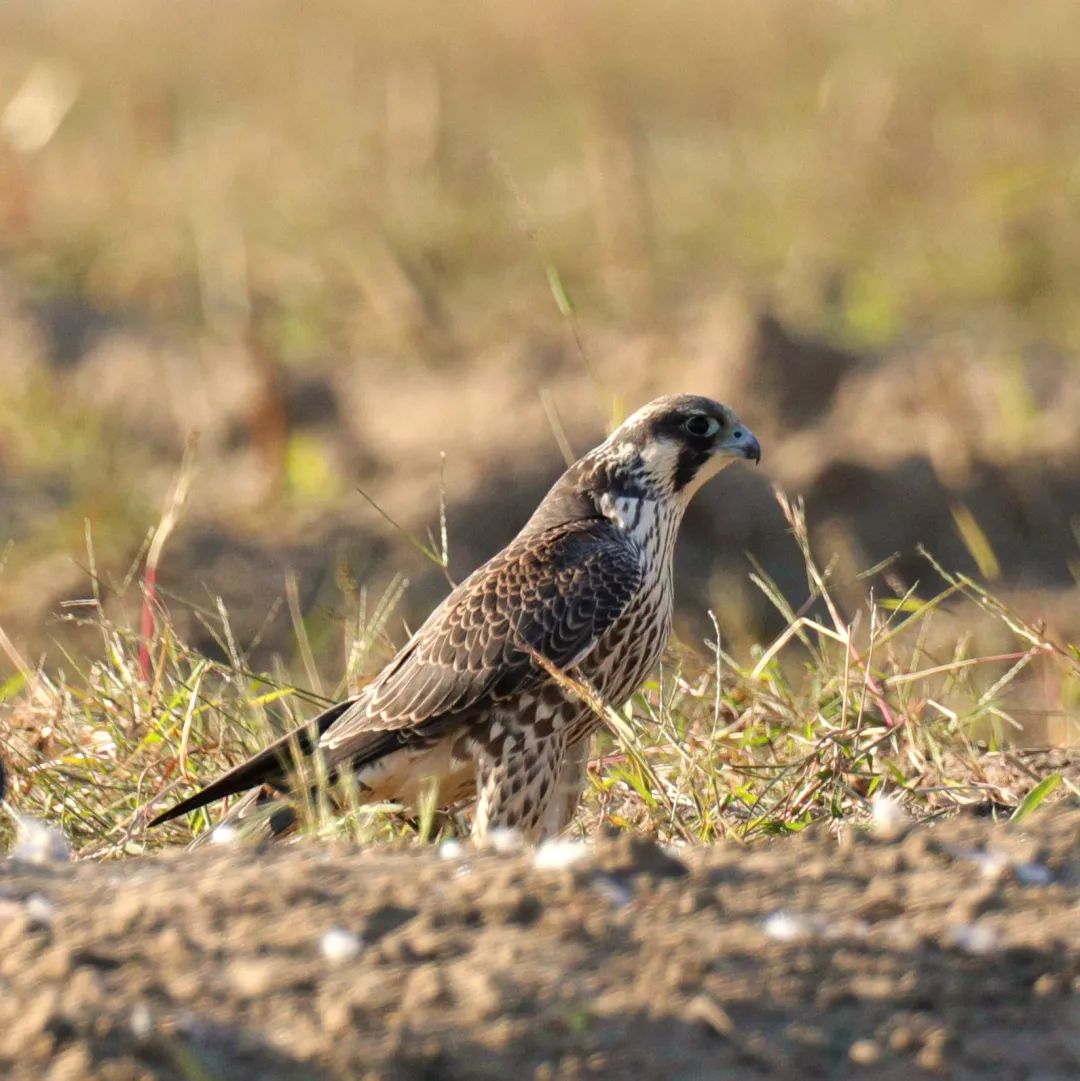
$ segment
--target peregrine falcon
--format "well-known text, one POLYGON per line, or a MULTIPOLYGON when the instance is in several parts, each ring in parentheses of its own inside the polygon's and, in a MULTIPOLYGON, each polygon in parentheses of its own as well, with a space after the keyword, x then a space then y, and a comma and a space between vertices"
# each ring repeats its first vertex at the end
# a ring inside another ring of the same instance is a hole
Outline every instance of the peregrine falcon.
POLYGON ((703 396, 676 395, 659 398, 634 413, 603 442, 565 470, 513 541, 454 589, 396 655, 357 696, 336 705, 153 819, 153 826, 221 798, 249 790, 287 794, 295 756, 318 756, 331 781, 350 771, 362 798, 418 807, 434 784, 440 808, 475 800, 471 834, 477 840, 496 827, 514 828, 533 841, 556 833, 570 821, 582 789, 589 737, 601 722, 596 709, 574 688, 584 684, 614 708, 622 707, 660 660, 670 628, 672 609, 672 557, 677 532, 690 499, 703 484, 734 459, 761 460, 759 441, 728 407, 703 396))

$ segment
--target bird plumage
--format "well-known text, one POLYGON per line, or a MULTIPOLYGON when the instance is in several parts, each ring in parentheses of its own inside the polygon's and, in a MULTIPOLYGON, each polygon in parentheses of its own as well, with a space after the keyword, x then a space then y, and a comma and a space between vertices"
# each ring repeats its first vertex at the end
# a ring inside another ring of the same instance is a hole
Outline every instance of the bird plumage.
POLYGON ((220 798, 262 785, 285 791, 295 756, 319 755, 331 780, 349 770, 366 796, 417 805, 433 782, 442 806, 475 796, 474 837, 498 826, 513 826, 534 837, 556 832, 574 811, 568 789, 581 784, 582 744, 599 722, 596 712, 559 674, 583 681, 609 704, 621 706, 658 662, 670 627, 672 599, 671 560, 681 515, 697 487, 734 457, 761 458, 757 440, 726 407, 708 399, 682 395, 658 400, 640 410, 563 474, 513 541, 456 587, 390 662, 357 697, 332 708, 154 819, 152 826, 220 798))

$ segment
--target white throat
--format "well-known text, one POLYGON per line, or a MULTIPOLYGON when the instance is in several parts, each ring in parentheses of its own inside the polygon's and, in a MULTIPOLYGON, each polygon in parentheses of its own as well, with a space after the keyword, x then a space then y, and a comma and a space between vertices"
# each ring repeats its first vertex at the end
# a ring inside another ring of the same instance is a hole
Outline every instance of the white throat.
POLYGON ((601 511, 614 525, 636 544, 646 562, 656 565, 670 565, 675 539, 685 509, 685 503, 680 500, 667 499, 662 502, 654 498, 604 493, 599 502, 601 511))

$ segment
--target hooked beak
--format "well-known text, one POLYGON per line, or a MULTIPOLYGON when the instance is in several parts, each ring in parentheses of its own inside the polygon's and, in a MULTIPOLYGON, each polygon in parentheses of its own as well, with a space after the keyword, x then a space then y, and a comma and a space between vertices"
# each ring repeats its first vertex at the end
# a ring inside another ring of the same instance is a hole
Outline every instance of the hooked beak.
POLYGON ((744 425, 738 425, 720 446, 730 457, 739 457, 759 463, 761 459, 761 448, 757 437, 744 425))

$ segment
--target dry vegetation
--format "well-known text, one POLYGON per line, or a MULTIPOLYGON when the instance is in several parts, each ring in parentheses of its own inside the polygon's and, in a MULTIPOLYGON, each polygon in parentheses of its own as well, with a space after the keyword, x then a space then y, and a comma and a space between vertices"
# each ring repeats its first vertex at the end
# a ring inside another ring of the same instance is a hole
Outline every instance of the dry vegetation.
MULTIPOLYGON (((1077 455, 1080 229, 1076 215, 1076 4, 960 0, 933 17, 895 3, 615 4, 418 5, 390 20, 369 3, 109 3, 9 4, 0 15, 0 473, 0 733, 12 764, 11 804, 58 823, 85 854, 115 854, 185 839, 205 818, 146 837, 141 828, 152 800, 197 783, 364 677, 401 638, 397 606, 414 622, 443 585, 443 568, 408 568, 419 584, 403 596, 392 571, 411 548, 351 491, 355 482, 418 535, 437 520, 438 448, 449 448, 445 480, 454 568, 460 575, 508 536, 558 465, 557 444, 581 450, 606 417, 660 389, 711 389, 729 396, 764 436, 767 466, 782 489, 807 492, 809 523, 759 480, 736 480, 687 526, 684 644, 601 746, 582 828, 613 822, 692 842, 800 828, 816 818, 862 819, 878 792, 895 793, 919 816, 977 800, 1013 807, 1076 789, 1067 757, 1036 768, 996 751, 1007 741, 1075 743, 1080 692, 1077 455), (153 600, 145 596, 149 534, 194 429, 200 466, 177 529, 158 532, 153 600)), ((395 819, 309 807, 310 830, 396 837, 395 819)))
MULTIPOLYGON (((578 689, 608 723, 578 826, 590 834, 601 826, 628 827, 677 843, 706 843, 720 837, 796 831, 822 819, 864 824, 888 796, 889 812, 922 818, 976 803, 1022 819, 1054 793, 1080 796, 1076 756, 1002 751, 1024 727, 1008 705, 1033 671, 1063 699, 1075 694, 1080 675, 1080 649, 1058 645, 1009 610, 971 579, 938 569, 949 585, 936 597, 872 600, 850 623, 841 615, 809 546, 802 509, 781 498, 811 590, 801 612, 792 611, 772 582, 758 573, 755 580, 785 618, 784 630, 743 664, 714 640, 711 664, 694 650, 674 651, 670 662, 623 715, 578 689), (931 623, 958 600, 976 606, 1004 627, 1014 650, 989 657, 971 654, 963 638, 944 656, 929 646, 931 623)), ((22 810, 59 825, 84 855, 128 855, 204 832, 215 808, 148 836, 143 828, 159 795, 204 782, 327 699, 294 686, 283 673, 254 674, 236 648, 224 608, 210 616, 230 663, 214 662, 183 644, 162 610, 143 610, 149 637, 110 622, 95 603, 87 601, 87 619, 103 637, 100 659, 54 676, 24 667, 4 686, 6 744, 22 810)), ((350 791, 333 791, 324 783, 300 815, 305 833, 366 841, 414 836, 423 842, 453 833, 458 822, 405 822, 392 805, 357 806, 350 791)), ((369 653, 384 653, 392 597, 349 618, 348 675, 333 697, 353 687, 369 653)), ((299 655, 310 660, 309 681, 318 681, 301 621, 299 655)), ((144 578, 142 592, 148 606, 153 602, 144 578)))

